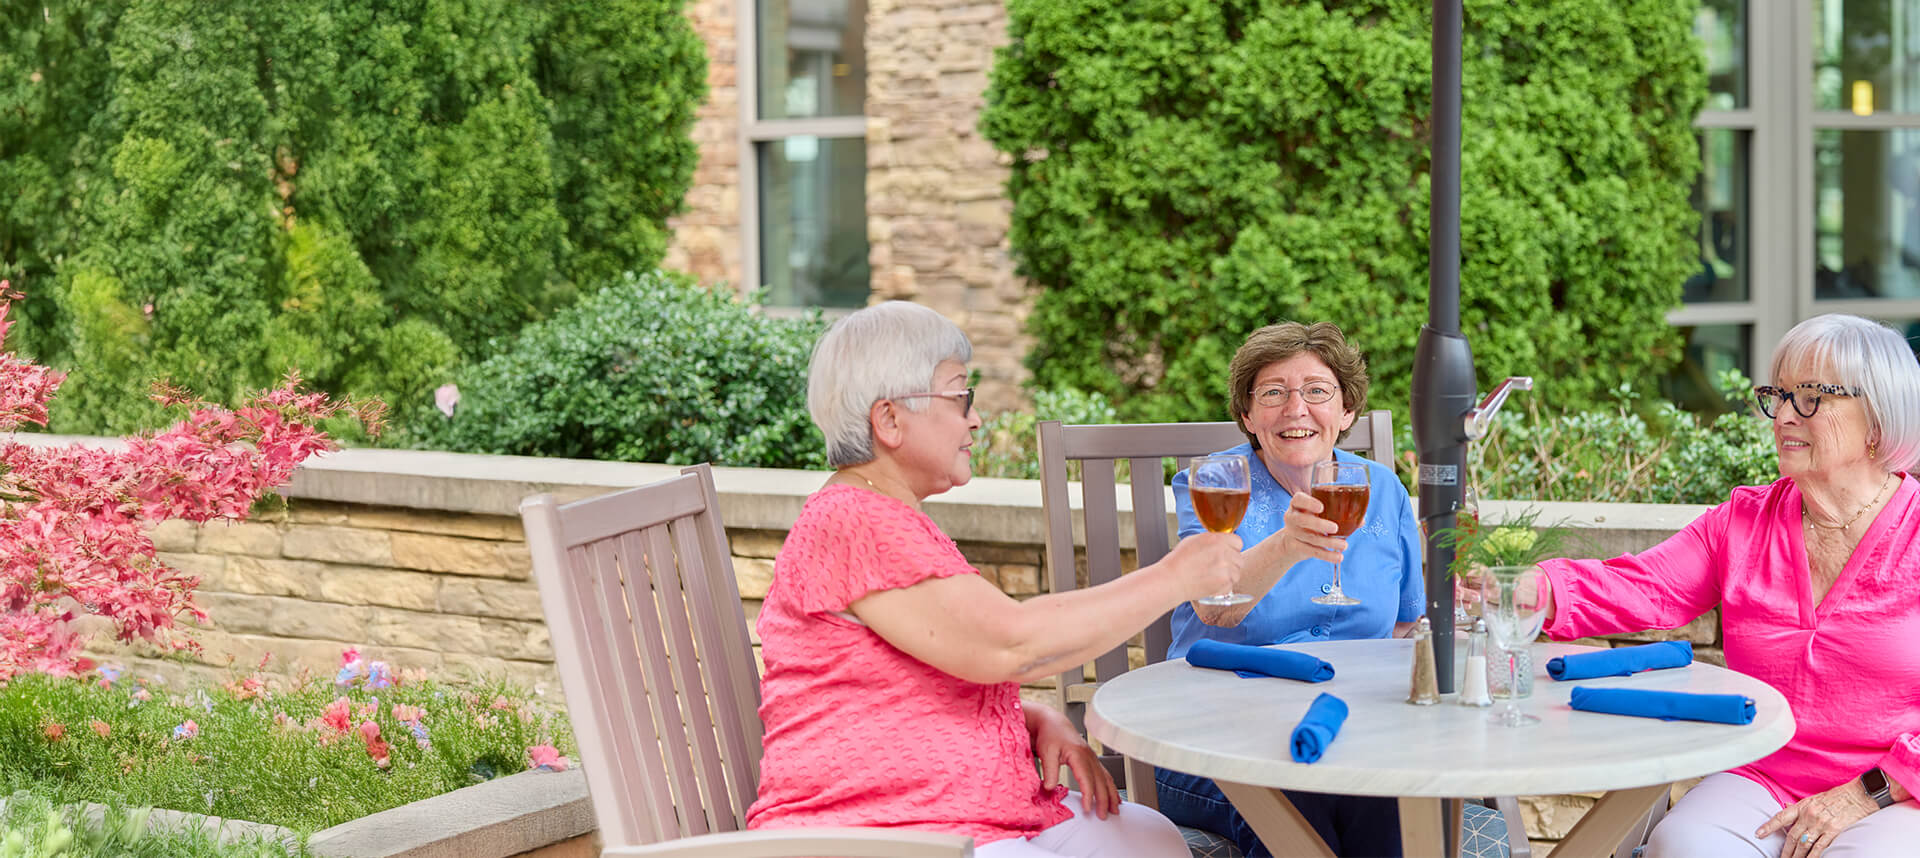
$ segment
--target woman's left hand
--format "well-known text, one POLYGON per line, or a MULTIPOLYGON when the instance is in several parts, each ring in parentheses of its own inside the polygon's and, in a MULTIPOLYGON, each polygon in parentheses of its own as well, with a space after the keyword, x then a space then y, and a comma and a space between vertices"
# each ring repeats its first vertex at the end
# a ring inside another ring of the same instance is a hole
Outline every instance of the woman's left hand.
POLYGON ((1766 838, 1778 831, 1785 831, 1787 841, 1780 854, 1784 858, 1819 858, 1838 834, 1879 808, 1857 780, 1852 780, 1825 791, 1811 795, 1783 809, 1756 831, 1756 837, 1766 838))
POLYGON ((1050 707, 1027 704, 1028 721, 1031 730, 1033 751, 1038 759, 1044 788, 1050 789, 1061 782, 1060 773, 1063 765, 1070 770, 1079 786, 1085 811, 1100 819, 1118 811, 1120 802, 1118 790, 1111 776, 1099 760, 1097 755, 1065 715, 1050 707))

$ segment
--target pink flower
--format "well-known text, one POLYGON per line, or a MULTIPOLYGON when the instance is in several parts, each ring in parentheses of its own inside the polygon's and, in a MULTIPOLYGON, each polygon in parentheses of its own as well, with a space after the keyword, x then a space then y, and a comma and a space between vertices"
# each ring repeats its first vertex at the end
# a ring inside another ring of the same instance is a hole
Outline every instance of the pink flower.
POLYGON ((111 732, 111 727, 108 723, 94 718, 90 723, 92 729, 100 738, 107 738, 111 732))
POLYGON ((420 722, 424 717, 424 712, 420 707, 397 704, 392 707, 391 714, 394 719, 404 723, 409 722, 420 722))
POLYGON ((325 709, 322 715, 313 722, 313 726, 335 737, 346 734, 351 728, 351 701, 346 697, 342 696, 331 702, 325 709))
POLYGON ((379 725, 372 721, 366 721, 360 725, 359 732, 365 744, 369 755, 379 767, 384 768, 388 767, 390 763, 390 746, 382 740, 379 725))
POLYGON ((453 416, 460 399, 460 392, 455 384, 449 383, 435 389, 434 396, 436 408, 449 418, 453 416))
POLYGON ((184 722, 173 729, 173 739, 177 741, 182 741, 196 738, 199 734, 200 727, 191 719, 189 719, 184 722))
POLYGON ((570 764, 568 758, 560 754, 551 743, 528 747, 527 754, 530 769, 557 772, 565 771, 570 764))
POLYGON ((43 726, 43 735, 47 740, 55 742, 62 740, 65 733, 65 726, 57 722, 46 722, 43 726))

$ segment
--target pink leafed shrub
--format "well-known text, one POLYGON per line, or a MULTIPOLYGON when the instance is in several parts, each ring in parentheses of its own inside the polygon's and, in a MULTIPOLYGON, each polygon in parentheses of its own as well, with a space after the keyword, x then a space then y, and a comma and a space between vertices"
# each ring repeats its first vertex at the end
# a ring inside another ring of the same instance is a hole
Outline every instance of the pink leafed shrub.
POLYGON ((79 653, 84 642, 69 626, 80 611, 106 617, 121 640, 143 639, 173 649, 194 649, 192 640, 173 632, 179 617, 206 618, 192 598, 198 579, 160 563, 146 531, 170 518, 242 520, 261 495, 288 482, 299 463, 332 445, 317 423, 336 414, 349 413, 377 432, 384 407, 374 402, 336 402, 323 393, 302 391, 297 374, 231 409, 193 401, 178 391, 158 386, 155 398, 189 408, 187 417, 164 432, 128 437, 122 450, 24 445, 12 436, 24 424, 46 425, 48 404, 65 376, 3 350, 12 295, 7 281, 0 281, 0 593, 0 684, 23 671, 73 677, 92 667, 79 653))

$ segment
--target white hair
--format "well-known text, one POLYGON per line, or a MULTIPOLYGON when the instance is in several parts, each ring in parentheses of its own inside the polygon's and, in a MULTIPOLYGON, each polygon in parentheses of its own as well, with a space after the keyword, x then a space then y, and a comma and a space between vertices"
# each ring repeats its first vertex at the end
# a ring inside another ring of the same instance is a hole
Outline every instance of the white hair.
POLYGON ((1894 329, 1879 322, 1848 314, 1827 314, 1804 320, 1789 331, 1775 348, 1769 373, 1777 385, 1782 370, 1790 363, 1821 368, 1835 376, 1816 380, 1863 389, 1871 437, 1877 439, 1879 464, 1890 472, 1911 471, 1920 461, 1920 363, 1908 341, 1894 329))
MULTIPOLYGON (((869 415, 875 401, 928 391, 938 364, 947 359, 966 363, 972 356, 972 345, 958 326, 930 308, 904 301, 889 301, 859 310, 835 322, 816 344, 809 364, 807 400, 810 415, 825 437, 829 465, 838 469, 874 460, 874 442, 869 415)), ((929 404, 926 399, 905 399, 899 404, 913 411, 924 410, 929 404)))

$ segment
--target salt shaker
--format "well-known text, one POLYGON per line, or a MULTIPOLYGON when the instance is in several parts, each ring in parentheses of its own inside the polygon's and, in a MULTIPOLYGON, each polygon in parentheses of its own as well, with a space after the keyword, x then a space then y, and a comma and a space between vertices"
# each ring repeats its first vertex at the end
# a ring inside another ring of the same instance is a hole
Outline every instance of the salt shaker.
POLYGON ((1485 707, 1493 705, 1489 694, 1487 649, 1488 645, 1488 630, 1484 619, 1475 619, 1469 635, 1463 681, 1458 701, 1462 706, 1485 707))
POLYGON ((1413 659, 1408 703, 1425 706, 1440 702, 1430 621, 1424 616, 1418 620, 1411 638, 1413 645, 1413 659))

